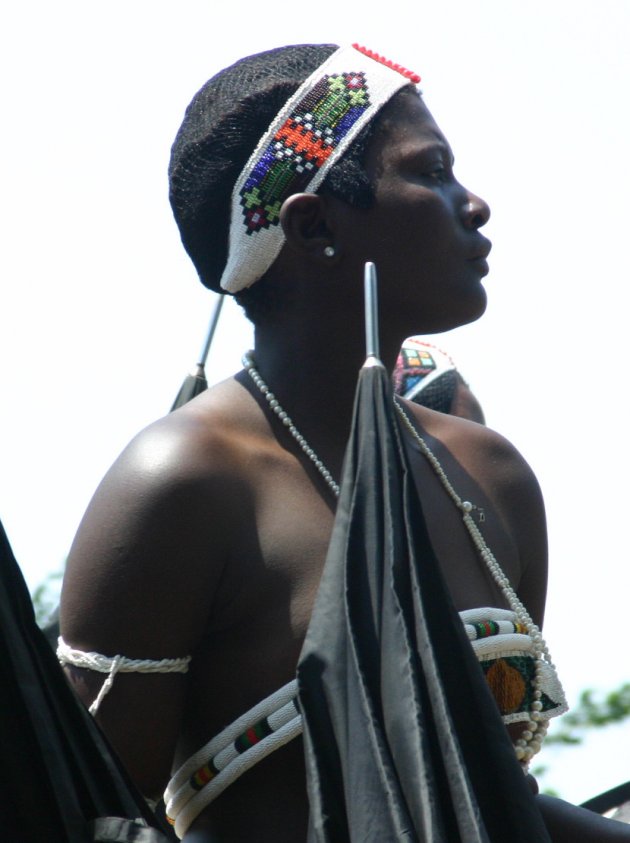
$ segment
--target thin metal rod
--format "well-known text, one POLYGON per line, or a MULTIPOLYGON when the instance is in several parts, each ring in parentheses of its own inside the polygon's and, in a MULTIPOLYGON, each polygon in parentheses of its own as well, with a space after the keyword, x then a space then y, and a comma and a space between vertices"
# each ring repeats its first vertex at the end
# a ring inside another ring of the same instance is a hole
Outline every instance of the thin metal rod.
POLYGON ((365 315, 366 357, 379 359, 380 355, 379 344, 378 321, 378 307, 376 265, 371 262, 366 262, 364 270, 364 291, 365 315))
POLYGON ((198 361, 198 365, 204 367, 209 353, 210 348, 218 322, 222 307, 226 296, 220 293, 217 297, 211 319, 209 327, 200 357, 198 361))

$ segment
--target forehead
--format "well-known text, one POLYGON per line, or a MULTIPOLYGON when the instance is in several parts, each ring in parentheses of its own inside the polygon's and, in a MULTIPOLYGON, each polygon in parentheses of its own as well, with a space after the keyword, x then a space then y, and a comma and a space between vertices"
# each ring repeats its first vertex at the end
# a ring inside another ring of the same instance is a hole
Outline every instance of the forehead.
POLYGON ((367 150, 366 162, 368 166, 382 167, 386 160, 410 156, 430 146, 440 145, 452 157, 451 149, 449 144, 420 95, 414 89, 406 88, 394 97, 384 108, 378 118, 374 133, 367 150))

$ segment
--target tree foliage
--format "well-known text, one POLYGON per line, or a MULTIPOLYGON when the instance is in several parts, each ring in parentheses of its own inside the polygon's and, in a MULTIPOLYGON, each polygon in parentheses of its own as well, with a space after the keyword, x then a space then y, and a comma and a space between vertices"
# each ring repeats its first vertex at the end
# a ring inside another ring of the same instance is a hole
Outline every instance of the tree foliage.
POLYGON ((63 571, 57 571, 48 575, 45 580, 36 587, 31 594, 33 604, 37 623, 40 627, 44 626, 58 605, 60 588, 63 575, 63 571))
POLYGON ((602 696, 591 689, 584 690, 581 694, 577 704, 568 712, 561 717, 555 729, 546 738, 545 745, 559 744, 572 745, 578 745, 582 743, 586 732, 594 728, 599 728, 621 722, 630 716, 630 683, 626 683, 620 687, 602 696))

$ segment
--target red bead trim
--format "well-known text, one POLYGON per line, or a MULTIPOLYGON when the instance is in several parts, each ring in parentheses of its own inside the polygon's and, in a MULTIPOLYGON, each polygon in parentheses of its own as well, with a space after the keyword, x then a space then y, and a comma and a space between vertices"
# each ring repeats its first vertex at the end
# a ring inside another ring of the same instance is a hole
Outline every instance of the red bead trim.
POLYGON ((421 77, 417 74, 390 60, 367 48, 356 43, 353 43, 352 47, 372 59, 398 72, 415 84, 417 84, 421 81, 421 77))

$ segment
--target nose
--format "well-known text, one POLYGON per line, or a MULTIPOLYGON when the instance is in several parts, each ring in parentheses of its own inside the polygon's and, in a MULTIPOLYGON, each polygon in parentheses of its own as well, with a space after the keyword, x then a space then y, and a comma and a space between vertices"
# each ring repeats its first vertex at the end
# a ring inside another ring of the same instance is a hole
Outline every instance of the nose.
POLYGON ((467 190, 466 200, 462 208, 462 217, 465 227, 470 229, 477 230, 486 224, 490 217, 490 209, 488 204, 478 196, 467 190))

